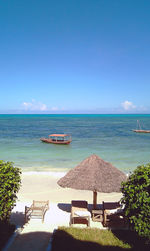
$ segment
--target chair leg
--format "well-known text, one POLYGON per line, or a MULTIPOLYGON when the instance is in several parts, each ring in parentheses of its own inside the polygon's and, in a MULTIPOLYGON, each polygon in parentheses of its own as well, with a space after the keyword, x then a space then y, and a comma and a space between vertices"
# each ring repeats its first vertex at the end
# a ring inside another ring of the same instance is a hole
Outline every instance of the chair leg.
POLYGON ((25 206, 25 224, 27 221, 27 206, 25 206))
POLYGON ((104 210, 103 215, 103 225, 106 226, 107 216, 106 212, 104 210))
POLYGON ((44 223, 44 219, 46 211, 42 213, 42 223, 44 223))
POLYGON ((90 217, 88 217, 87 220, 87 226, 90 227, 90 217))
POLYGON ((70 214, 70 219, 69 226, 73 225, 72 224, 72 218, 70 214))

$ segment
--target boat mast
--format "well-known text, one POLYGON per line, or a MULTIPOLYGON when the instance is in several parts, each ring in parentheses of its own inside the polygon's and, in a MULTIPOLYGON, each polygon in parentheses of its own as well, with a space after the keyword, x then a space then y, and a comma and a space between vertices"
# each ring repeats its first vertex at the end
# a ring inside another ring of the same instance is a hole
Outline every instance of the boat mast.
POLYGON ((137 120, 137 129, 141 130, 141 126, 139 120, 137 120))

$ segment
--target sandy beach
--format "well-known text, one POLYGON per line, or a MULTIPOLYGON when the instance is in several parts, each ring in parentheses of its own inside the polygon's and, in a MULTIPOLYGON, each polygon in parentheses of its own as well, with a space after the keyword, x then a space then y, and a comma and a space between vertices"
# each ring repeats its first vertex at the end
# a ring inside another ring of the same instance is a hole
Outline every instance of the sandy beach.
MULTIPOLYGON (((68 213, 65 225, 69 225, 68 215, 70 212, 70 206, 71 200, 87 200, 88 204, 92 209, 93 201, 93 191, 78 190, 60 187, 57 183, 58 180, 65 175, 65 172, 26 172, 22 174, 22 178, 21 176, 22 183, 21 187, 17 196, 18 197, 16 205, 13 210, 12 218, 12 222, 20 226, 24 225, 24 219, 23 215, 25 210, 25 206, 30 206, 33 200, 49 200, 49 205, 50 209, 49 211, 55 210, 55 214, 57 219, 58 226, 59 225, 58 220, 57 213, 59 214, 64 211, 68 213)), ((104 201, 119 201, 121 197, 121 193, 98 193, 97 200, 97 204, 101 204, 103 200, 104 201)), ((60 225, 64 225, 61 223, 60 221, 60 225)))
MULTIPOLYGON (((90 209, 92 208, 93 202, 93 192, 91 191, 77 190, 65 188, 60 187, 57 183, 58 180, 66 174, 63 172, 40 172, 42 173, 34 172, 28 172, 22 174, 22 185, 20 190, 18 194, 17 193, 18 199, 16 205, 12 211, 11 222, 14 223, 21 228, 21 234, 18 235, 13 243, 8 250, 10 251, 23 249, 21 251, 30 250, 46 250, 50 237, 54 230, 61 226, 69 226, 70 216, 71 200, 87 200, 90 209), (41 222, 41 219, 31 219, 26 225, 24 219, 25 206, 30 206, 33 200, 49 200, 49 210, 45 213, 44 223, 41 222), (39 234, 40 236, 40 243, 39 240, 39 234), (21 248, 24 247, 24 249, 21 248)), ((101 204, 103 200, 106 201, 118 201, 121 197, 121 193, 98 193, 97 199, 97 203, 101 204)), ((93 222, 91 218, 90 225, 92 227, 104 228, 100 222, 93 222)), ((86 224, 80 224, 79 227, 86 227, 86 224)))
MULTIPOLYGON (((25 206, 29 206, 31 205, 33 200, 49 200, 49 205, 51 210, 53 204, 54 205, 57 206, 62 205, 67 208, 68 207, 67 211, 70 210, 70 206, 71 200, 87 200, 88 204, 92 207, 93 201, 93 191, 78 190, 60 187, 57 183, 58 180, 65 175, 65 172, 27 172, 22 174, 21 181, 22 179, 22 184, 18 194, 17 193, 18 199, 16 205, 16 206, 13 210, 13 212, 22 212, 23 214, 25 206)), ((121 197, 121 193, 98 193, 97 199, 97 203, 100 204, 104 201, 119 201, 121 197)), ((20 225, 19 221, 18 224, 20 225)))
MULTIPOLYGON (((66 174, 63 172, 48 172, 42 173, 32 172, 22 173, 22 185, 20 190, 17 196, 18 196, 18 202, 26 203, 30 203, 34 200, 49 200, 50 203, 70 203, 72 199, 73 200, 87 200, 89 204, 93 204, 93 195, 92 191, 78 190, 60 187, 57 183, 58 180, 66 174)), ((103 200, 106 201, 118 201, 121 197, 121 193, 98 193, 97 200, 98 204, 101 204, 103 200)))

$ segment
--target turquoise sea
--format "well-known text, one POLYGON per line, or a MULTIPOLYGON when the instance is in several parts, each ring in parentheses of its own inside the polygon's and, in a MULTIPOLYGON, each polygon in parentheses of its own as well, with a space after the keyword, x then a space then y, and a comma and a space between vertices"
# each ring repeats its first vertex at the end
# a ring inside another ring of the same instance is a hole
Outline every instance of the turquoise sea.
POLYGON ((135 129, 137 120, 140 120, 144 127, 144 129, 150 129, 150 115, 0 115, 0 159, 7 161, 13 161, 15 165, 19 167, 24 171, 59 171, 59 172, 68 170, 79 164, 82 160, 94 153, 98 155, 105 160, 110 162, 115 166, 126 173, 134 170, 138 165, 150 162, 150 134, 138 134, 133 132, 132 129, 135 129), (47 144, 40 141, 40 137, 46 137, 52 133, 70 133, 72 136, 72 143, 69 145, 61 145, 47 144))

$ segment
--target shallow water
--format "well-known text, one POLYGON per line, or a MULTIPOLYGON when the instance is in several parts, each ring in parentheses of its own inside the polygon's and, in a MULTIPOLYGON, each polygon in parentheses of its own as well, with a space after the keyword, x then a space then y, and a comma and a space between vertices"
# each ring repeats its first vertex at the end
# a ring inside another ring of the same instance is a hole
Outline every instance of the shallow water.
POLYGON ((150 134, 137 134, 131 130, 136 128, 136 121, 139 119, 144 126, 144 129, 150 129, 150 115, 0 115, 0 159, 7 161, 12 161, 19 167, 24 171, 61 171, 68 170, 78 164, 84 159, 94 153, 98 155, 105 160, 110 162, 118 168, 126 173, 134 170, 136 166, 150 162, 150 134), (47 144, 40 141, 40 137, 46 137, 52 133, 71 133, 72 137, 72 143, 69 145, 61 145, 47 144))

